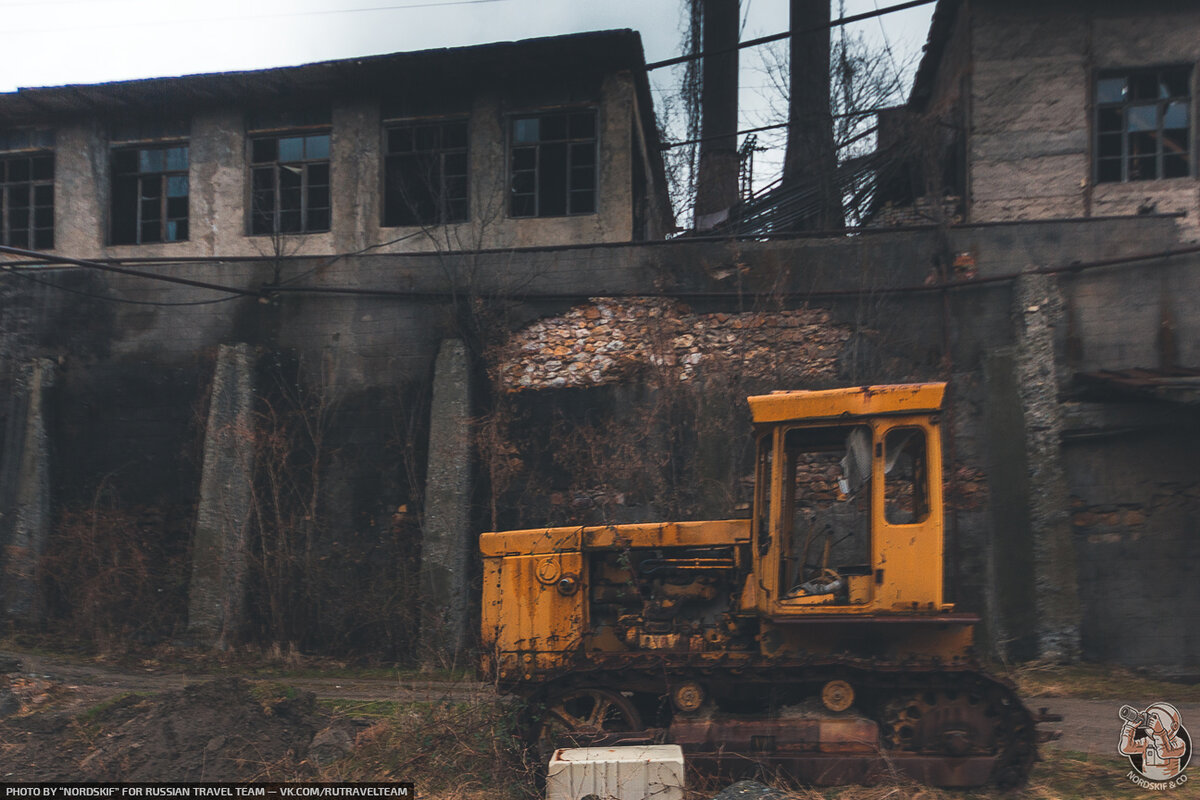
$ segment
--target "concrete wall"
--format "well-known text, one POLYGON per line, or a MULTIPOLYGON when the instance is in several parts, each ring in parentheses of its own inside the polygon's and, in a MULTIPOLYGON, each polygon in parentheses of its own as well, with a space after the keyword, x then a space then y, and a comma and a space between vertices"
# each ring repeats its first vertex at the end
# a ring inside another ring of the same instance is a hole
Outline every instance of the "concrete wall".
POLYGON ((1200 9, 1188 2, 1133 4, 1110 0, 1088 3, 984 0, 967 4, 972 21, 969 33, 973 57, 970 98, 971 123, 967 131, 970 192, 970 221, 985 221, 1123 215, 1150 211, 1187 213, 1179 223, 1187 240, 1200 239, 1200 184, 1196 179, 1196 83, 1193 78, 1192 178, 1096 184, 1093 175, 1093 80, 1097 70, 1197 63, 1200 59, 1200 9))
POLYGON ((1108 426, 1096 427, 1097 409, 1075 408, 1077 425, 1087 418, 1091 425, 1068 438, 1064 451, 1072 494, 1071 518, 1079 559, 1083 650, 1095 659, 1134 665, 1170 665, 1186 673, 1200 660, 1200 640, 1195 623, 1200 606, 1200 584, 1195 579, 1200 550, 1197 522, 1200 517, 1200 481, 1195 460, 1200 434, 1194 407, 1186 414, 1165 404, 1149 403, 1122 404, 1120 428, 1110 416, 1108 426))
MULTIPOLYGON (((401 507, 418 505, 425 476, 409 471, 393 445, 409 437, 423 453, 428 411, 409 400, 427 394, 438 344, 459 331, 465 305, 452 302, 453 289, 518 294, 504 308, 511 326, 565 313, 597 296, 665 291, 692 307, 696 321, 756 311, 826 313, 830 324, 850 331, 829 381, 848 383, 951 378, 955 495, 947 539, 949 595, 965 608, 990 613, 1001 637, 1032 607, 1012 565, 1032 564, 1032 543, 1014 540, 1015 550, 997 553, 994 538, 1006 534, 994 516, 1013 502, 1028 503, 1028 447, 995 451, 994 441, 1019 442, 1024 434, 1013 366, 994 371, 1019 340, 1011 318, 1015 297, 1011 280, 965 285, 946 294, 927 290, 926 279, 949 254, 970 253, 982 280, 1180 245, 1173 217, 1146 216, 1121 219, 970 225, 937 231, 871 232, 851 238, 705 242, 529 249, 456 254, 370 254, 337 260, 297 257, 284 262, 284 277, 301 277, 269 304, 245 298, 201 305, 136 305, 120 302, 197 303, 221 297, 210 291, 79 269, 41 269, 34 277, 82 295, 0 273, 0 397, 11 398, 16 365, 41 356, 61 363, 52 446, 71 449, 52 480, 54 507, 91 502, 97 481, 106 478, 125 501, 149 505, 195 497, 198 491, 197 426, 218 345, 242 342, 304 358, 341 397, 326 508, 337 522, 339 547, 390 540, 386 522, 401 507), (336 289, 380 291, 375 296, 320 293, 336 289), (1009 576, 1000 595, 988 569, 1009 576), (1009 382, 1009 392, 998 391, 987 370, 1009 382)), ((1200 315, 1184 301, 1200 294, 1200 256, 1193 254, 1162 261, 1093 269, 1053 278, 1063 298, 1062 319, 1046 327, 1061 391, 1070 391, 1072 370, 1154 365, 1166 301, 1181 363, 1196 363, 1200 315)), ((1099 515, 1107 485, 1151 475, 1126 503, 1154 506, 1161 486, 1195 486, 1194 440, 1168 437, 1156 445, 1119 452, 1127 471, 1087 484, 1113 454, 1103 442, 1066 450, 1067 493, 1099 515)), ((1096 656, 1110 625, 1126 618, 1113 578, 1096 573, 1108 542, 1073 524, 1084 607, 1083 653, 1096 656)), ((272 279, 271 264, 210 262, 161 267, 174 275, 253 289, 272 279)), ((1189 530, 1173 499, 1161 512, 1146 513, 1144 530, 1187 560, 1189 530)), ((1171 660, 1173 653, 1150 645, 1144 626, 1130 625, 1129 651, 1171 660)), ((1200 614, 1200 606, 1183 594, 1184 614, 1200 614)), ((15 413, 8 399, 0 402, 0 417, 15 413)), ((1068 420, 1067 437, 1080 426, 1068 420)))

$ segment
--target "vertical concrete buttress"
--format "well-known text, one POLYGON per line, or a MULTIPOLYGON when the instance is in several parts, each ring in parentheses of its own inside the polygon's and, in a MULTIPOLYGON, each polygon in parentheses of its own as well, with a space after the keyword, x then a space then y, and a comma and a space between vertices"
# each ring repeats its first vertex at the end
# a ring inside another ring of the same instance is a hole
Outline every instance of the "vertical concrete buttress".
POLYGON ((471 449, 470 421, 471 407, 469 365, 465 345, 460 339, 442 341, 436 360, 431 407, 421 566, 422 626, 423 660, 426 666, 441 666, 453 663, 466 640, 470 594, 468 576, 471 550, 474 544, 469 525, 471 449))
POLYGON ((1079 656, 1081 617, 1076 559, 1069 514, 1069 498, 1061 444, 1062 416, 1059 400, 1054 341, 1054 327, 1065 323, 1064 303, 1055 276, 1026 272, 1015 281, 1013 319, 1016 346, 1014 364, 1024 424, 1025 445, 1028 466, 1029 512, 1032 534, 1039 656, 1046 659, 1073 660, 1079 656))
POLYGON ((35 359, 20 366, 5 438, 5 448, 0 461, 0 545, 3 559, 2 588, 5 615, 11 619, 24 622, 37 622, 40 612, 37 597, 37 571, 50 529, 50 489, 51 479, 50 444, 47 420, 47 394, 57 378, 57 364, 51 359, 35 359))
POLYGON ((254 382, 255 354, 249 344, 220 345, 214 371, 204 443, 200 491, 194 535, 188 615, 189 632, 200 642, 224 648, 244 621, 254 457, 254 382))

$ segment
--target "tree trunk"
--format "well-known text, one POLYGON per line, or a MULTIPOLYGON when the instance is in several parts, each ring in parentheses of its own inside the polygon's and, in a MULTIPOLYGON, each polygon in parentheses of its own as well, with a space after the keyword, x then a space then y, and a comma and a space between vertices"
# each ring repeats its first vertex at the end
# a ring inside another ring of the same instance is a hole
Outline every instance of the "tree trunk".
POLYGON ((739 7, 738 0, 703 0, 702 45, 704 53, 717 53, 703 58, 701 104, 701 127, 695 217, 697 229, 705 229, 719 223, 738 200, 738 165, 737 142, 738 100, 738 71, 739 7))

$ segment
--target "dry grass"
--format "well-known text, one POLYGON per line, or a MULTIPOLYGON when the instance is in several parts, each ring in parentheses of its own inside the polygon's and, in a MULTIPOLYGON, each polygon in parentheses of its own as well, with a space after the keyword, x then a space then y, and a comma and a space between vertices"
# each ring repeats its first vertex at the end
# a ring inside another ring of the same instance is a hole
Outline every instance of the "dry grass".
POLYGON ((518 724, 518 709, 512 704, 481 702, 461 703, 399 703, 390 715, 382 716, 358 736, 353 754, 322 769, 321 779, 331 781, 414 781, 420 797, 432 800, 529 800, 538 797, 533 768, 514 734, 518 724))
MULTIPOLYGON (((517 708, 508 704, 477 701, 469 703, 401 703, 391 707, 371 704, 373 725, 360 735, 354 753, 322 770, 321 780, 374 781, 413 780, 420 797, 432 800, 533 800, 540 797, 534 769, 513 736, 517 725, 517 708)), ((990 788, 967 790, 938 789, 903 780, 888 781, 879 785, 808 788, 778 781, 767 782, 791 800, 1076 800, 1140 798, 1151 795, 1125 779, 1129 764, 1115 757, 1089 755, 1043 748, 1044 761, 1037 764, 1026 787, 1008 792, 990 788)), ((708 800, 729 784, 705 782, 691 775, 686 800, 708 800)))
POLYGON ((1047 697, 1061 697, 1087 699, 1106 699, 1128 697, 1170 697, 1175 702, 1200 702, 1200 683, 1194 683, 1169 681, 1112 665, 1080 664, 1063 665, 1040 662, 1030 662, 1001 672, 1006 674, 1017 683, 1019 695, 1026 698, 1047 697))

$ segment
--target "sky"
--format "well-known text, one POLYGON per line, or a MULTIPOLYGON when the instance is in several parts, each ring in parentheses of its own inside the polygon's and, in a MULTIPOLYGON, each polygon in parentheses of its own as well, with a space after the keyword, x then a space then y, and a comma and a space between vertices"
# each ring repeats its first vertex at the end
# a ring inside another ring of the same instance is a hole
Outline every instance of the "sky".
MULTIPOLYGON (((461 46, 593 30, 631 28, 641 33, 648 62, 682 54, 685 0, 1 0, 0 92, 35 87, 265 68, 420 49, 461 46)), ((901 63, 913 66, 925 40, 933 5, 927 5, 846 26, 901 63)), ((741 55, 741 129, 763 125, 775 100, 762 67, 761 48, 749 48, 741 55)), ((788 0, 740 0, 743 19, 742 40, 787 30, 788 0)), ((852 15, 895 4, 900 0, 833 0, 834 16, 852 15)), ((676 91, 680 67, 652 71, 656 105, 676 91)))

